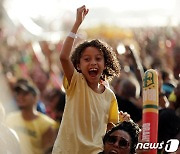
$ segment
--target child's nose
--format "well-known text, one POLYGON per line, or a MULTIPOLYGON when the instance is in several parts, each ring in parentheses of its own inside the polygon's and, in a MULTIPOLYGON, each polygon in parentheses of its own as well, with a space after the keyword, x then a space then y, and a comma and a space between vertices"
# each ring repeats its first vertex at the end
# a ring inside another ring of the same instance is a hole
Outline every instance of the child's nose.
POLYGON ((95 59, 92 59, 91 61, 91 65, 96 65, 97 63, 95 59))

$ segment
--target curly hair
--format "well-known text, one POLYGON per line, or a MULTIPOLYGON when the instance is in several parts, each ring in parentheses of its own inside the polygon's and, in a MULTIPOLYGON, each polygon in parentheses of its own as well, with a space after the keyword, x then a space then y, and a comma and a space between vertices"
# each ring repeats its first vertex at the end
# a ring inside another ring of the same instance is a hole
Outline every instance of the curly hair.
POLYGON ((78 45, 75 49, 71 56, 71 60, 75 68, 78 72, 82 72, 77 69, 77 65, 80 64, 80 59, 84 50, 88 47, 94 47, 98 49, 99 51, 103 53, 105 64, 106 67, 102 74, 101 79, 103 80, 108 79, 106 80, 111 80, 113 77, 118 76, 119 76, 120 72, 120 65, 117 59, 116 55, 113 51, 112 47, 111 47, 106 43, 100 40, 96 39, 90 41, 86 41, 78 45))
POLYGON ((115 131, 120 130, 122 130, 126 132, 130 135, 131 138, 130 153, 133 154, 135 153, 137 142, 138 144, 138 140, 139 134, 141 130, 139 126, 139 125, 134 122, 130 120, 131 121, 124 121, 121 123, 119 123, 109 131, 107 132, 103 138, 103 144, 105 145, 106 142, 110 135, 111 134, 115 131))

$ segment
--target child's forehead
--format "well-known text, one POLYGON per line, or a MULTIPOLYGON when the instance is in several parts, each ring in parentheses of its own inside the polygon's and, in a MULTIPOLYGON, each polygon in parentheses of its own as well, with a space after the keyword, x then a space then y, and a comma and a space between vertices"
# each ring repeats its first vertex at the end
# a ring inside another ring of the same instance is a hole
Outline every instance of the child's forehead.
POLYGON ((103 55, 103 52, 99 49, 95 47, 87 47, 87 49, 86 47, 82 53, 82 56, 89 55, 103 55))

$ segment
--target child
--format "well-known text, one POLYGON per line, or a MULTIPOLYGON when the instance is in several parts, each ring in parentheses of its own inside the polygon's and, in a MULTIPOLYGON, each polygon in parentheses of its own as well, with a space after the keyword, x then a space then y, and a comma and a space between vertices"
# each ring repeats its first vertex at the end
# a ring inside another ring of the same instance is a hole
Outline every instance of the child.
POLYGON ((63 117, 60 128, 53 150, 52 154, 96 154, 101 151, 102 151, 103 147, 102 138, 106 131, 108 123, 118 123, 119 119, 117 102, 114 93, 107 87, 102 84, 102 82, 115 76, 118 76, 120 72, 120 67, 115 55, 112 50, 107 44, 102 42, 98 40, 86 41, 78 46, 73 53, 70 60, 70 54, 77 31, 82 22, 87 14, 89 10, 84 6, 77 9, 77 13, 76 20, 72 29, 70 33, 67 37, 65 41, 60 55, 60 59, 65 76, 63 84, 66 91, 66 103, 63 117))

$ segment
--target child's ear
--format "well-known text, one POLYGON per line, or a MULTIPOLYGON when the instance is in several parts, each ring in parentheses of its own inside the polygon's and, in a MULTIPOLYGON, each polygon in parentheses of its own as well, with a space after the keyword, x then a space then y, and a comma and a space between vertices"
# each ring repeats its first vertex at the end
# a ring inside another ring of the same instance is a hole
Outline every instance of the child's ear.
POLYGON ((77 64, 77 70, 80 71, 81 69, 80 70, 80 66, 81 65, 77 64))

